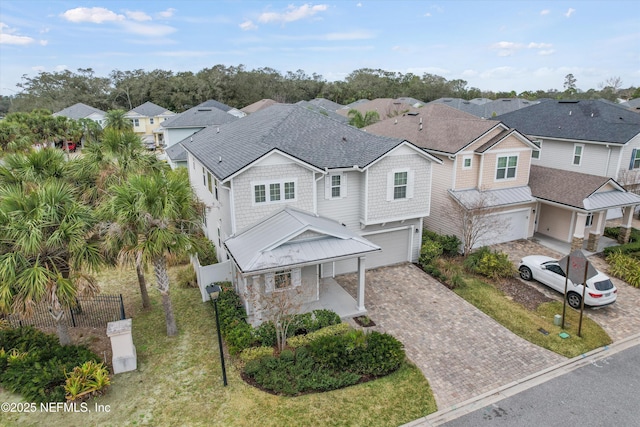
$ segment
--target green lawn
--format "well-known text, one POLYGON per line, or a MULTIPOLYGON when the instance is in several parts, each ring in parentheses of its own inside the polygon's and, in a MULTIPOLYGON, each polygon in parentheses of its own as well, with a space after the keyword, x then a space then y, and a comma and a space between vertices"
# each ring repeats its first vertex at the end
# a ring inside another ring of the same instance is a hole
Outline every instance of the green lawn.
MULTIPOLYGON (((415 366, 407 364, 394 374, 378 380, 330 392, 290 398, 271 395, 254 388, 243 382, 236 367, 227 360, 228 387, 223 387, 222 383, 213 309, 210 304, 202 304, 198 289, 172 287, 172 299, 180 332, 177 337, 167 338, 159 293, 149 286, 153 304, 151 311, 141 312, 134 271, 106 271, 98 277, 104 293, 123 293, 129 315, 133 316, 133 337, 138 357, 138 371, 115 375, 108 394, 88 403, 92 413, 57 413, 1 414, 0 425, 47 426, 90 426, 164 425, 277 426, 305 425, 360 426, 397 426, 436 411, 436 405, 427 380, 415 366), (110 413, 94 413, 94 403, 110 406, 110 413)), ((20 396, 0 390, 0 402, 20 402, 20 396)), ((176 268, 171 273, 175 285, 176 268)))
POLYGON ((533 343, 567 357, 571 358, 611 343, 611 339, 608 335, 598 324, 587 317, 583 316, 581 337, 578 336, 579 312, 574 310, 567 306, 565 330, 571 337, 563 339, 558 335, 562 331, 560 327, 553 324, 554 314, 562 314, 562 302, 553 302, 542 304, 534 311, 528 310, 521 305, 510 300, 499 290, 489 284, 475 278, 468 278, 465 285, 454 289, 456 293, 514 333, 533 343), (539 331, 540 327, 550 333, 545 335, 539 331))

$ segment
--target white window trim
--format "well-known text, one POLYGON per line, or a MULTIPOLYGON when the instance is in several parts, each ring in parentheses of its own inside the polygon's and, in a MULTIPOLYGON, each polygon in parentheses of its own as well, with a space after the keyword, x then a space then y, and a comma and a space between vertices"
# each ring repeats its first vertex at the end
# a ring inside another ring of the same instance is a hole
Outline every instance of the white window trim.
POLYGON ((473 165, 473 156, 469 155, 462 157, 462 169, 464 170, 468 170, 472 169, 473 165), (466 166, 465 164, 466 160, 469 160, 469 166, 466 166))
POLYGON ((574 144, 572 159, 572 165, 575 166, 581 166, 582 160, 583 156, 584 158, 585 145, 576 143, 577 144, 574 144), (581 147, 581 151, 579 157, 579 161, 576 165, 575 161, 576 153, 576 149, 577 147, 581 147))
POLYGON ((414 189, 415 171, 408 168, 403 168, 399 169, 395 169, 387 173, 387 195, 386 200, 392 202, 400 202, 409 200, 414 197, 414 189), (395 179, 395 173, 402 173, 407 172, 406 196, 405 198, 397 199, 394 198, 395 179))
POLYGON ((640 169, 640 164, 637 168, 635 165, 636 161, 640 160, 640 149, 636 149, 632 150, 633 155, 632 164, 632 168, 629 170, 633 170, 640 169))
POLYGON ((301 268, 286 269, 275 272, 265 273, 264 277, 265 289, 265 293, 281 292, 293 289, 301 285, 301 268), (291 285, 287 287, 281 288, 275 288, 275 277, 276 273, 289 273, 291 278, 291 285))
POLYGON ((494 182, 512 181, 517 179, 518 175, 519 157, 519 153, 513 153, 509 154, 500 155, 496 156, 496 163, 494 175, 494 182), (507 160, 507 164, 505 168, 505 178, 498 178, 497 175, 499 159, 506 156, 507 160), (515 172, 514 177, 510 178, 506 176, 509 168, 508 163, 510 157, 516 157, 516 161, 515 172))
POLYGON ((332 173, 325 176, 325 199, 342 199, 347 197, 347 174, 343 173, 332 173), (334 176, 340 176, 340 196, 334 197, 333 196, 332 188, 333 190, 332 180, 334 176))
POLYGON ((589 228, 590 227, 593 225, 594 214, 592 213, 588 213, 585 222, 585 228, 589 228))
POLYGON ((299 189, 298 187, 297 178, 292 178, 290 179, 284 179, 268 181, 253 181, 250 183, 251 191, 252 206, 259 206, 269 204, 289 203, 296 202, 299 189), (259 185, 265 185, 265 202, 256 202, 255 197, 255 187, 259 185), (277 183, 280 187, 280 200, 271 201, 270 186, 277 183), (285 183, 290 183, 294 182, 294 197, 291 199, 285 199, 285 183))
POLYGON ((536 142, 538 146, 538 149, 533 149, 532 152, 532 159, 539 160, 541 159, 541 150, 543 141, 541 140, 537 140, 533 142, 536 142), (535 154, 533 153, 537 153, 537 157, 533 155, 535 154))

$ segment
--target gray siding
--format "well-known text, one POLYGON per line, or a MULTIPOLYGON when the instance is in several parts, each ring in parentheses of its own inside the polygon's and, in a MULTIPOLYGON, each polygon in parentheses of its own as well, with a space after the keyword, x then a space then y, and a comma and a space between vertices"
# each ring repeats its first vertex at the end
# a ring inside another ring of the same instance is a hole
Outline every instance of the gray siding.
POLYGON ((355 171, 353 172, 344 172, 343 174, 346 178, 347 196, 339 199, 329 199, 325 198, 325 182, 328 178, 328 175, 317 181, 317 213, 318 215, 333 219, 347 226, 350 230, 359 231, 360 227, 361 210, 361 202, 364 197, 364 193, 361 189, 363 185, 364 173, 355 171))
MULTIPOLYGON (((618 163, 620 148, 614 145, 610 145, 611 150, 604 145, 584 143, 582 159, 580 166, 573 165, 574 143, 566 141, 559 141, 551 139, 542 139, 542 146, 539 159, 532 159, 532 164, 542 166, 558 169, 611 177, 615 179, 618 173, 618 163)), ((631 154, 630 151, 625 164, 623 160, 622 167, 628 169, 629 159, 631 154)))
POLYGON ((434 165, 432 191, 431 197, 432 202, 430 215, 424 219, 424 227, 441 235, 456 235, 460 237, 460 234, 455 223, 451 218, 451 204, 453 200, 447 191, 452 188, 453 161, 447 158, 443 158, 443 165, 434 165))
POLYGON ((197 128, 182 128, 168 129, 164 129, 164 144, 169 147, 179 142, 202 129, 202 127, 197 128))

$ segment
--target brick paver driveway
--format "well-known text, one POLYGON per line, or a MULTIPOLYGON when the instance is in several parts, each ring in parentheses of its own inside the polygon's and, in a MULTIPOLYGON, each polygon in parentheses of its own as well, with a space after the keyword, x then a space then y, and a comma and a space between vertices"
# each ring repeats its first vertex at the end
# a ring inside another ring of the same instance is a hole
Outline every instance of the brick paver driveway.
MULTIPOLYGON (((618 291, 617 301, 612 305, 599 308, 586 308, 585 313, 603 327, 613 341, 617 341, 640 332, 640 289, 633 287, 619 279, 611 277, 618 291)), ((521 258, 528 255, 544 255, 559 259, 564 255, 530 240, 520 240, 493 246, 493 249, 502 251, 508 254, 511 261, 517 265, 521 258)), ((562 295, 535 281, 529 282, 522 281, 526 285, 533 286, 550 297, 562 301, 562 295)), ((599 270, 608 275, 608 264, 600 255, 593 255, 587 258, 599 270)))
MULTIPOLYGON (((404 264, 366 271, 365 304, 371 319, 377 324, 376 329, 390 333, 403 342, 408 356, 422 371, 430 384, 440 411, 456 404, 514 381, 566 360, 561 356, 532 344, 515 335, 412 264, 404 264)), ((354 296, 357 288, 355 273, 336 277, 337 281, 354 296)))

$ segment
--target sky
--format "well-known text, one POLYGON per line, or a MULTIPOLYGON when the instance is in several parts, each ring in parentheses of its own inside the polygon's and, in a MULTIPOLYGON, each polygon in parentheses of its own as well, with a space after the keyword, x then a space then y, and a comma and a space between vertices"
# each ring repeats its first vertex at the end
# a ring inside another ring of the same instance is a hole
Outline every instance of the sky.
POLYGON ((619 76, 623 88, 640 85, 640 2, 612 0, 534 1, 517 0, 487 1, 437 1, 347 0, 314 2, 219 0, 90 1, 76 0, 0 0, 0 94, 8 96, 18 93, 22 76, 36 77, 38 73, 92 68, 97 76, 106 77, 114 70, 155 69, 196 72, 216 65, 235 66, 242 64, 249 70, 267 67, 282 72, 302 70, 308 75, 317 74, 327 81, 343 80, 352 72, 363 67, 421 76, 425 73, 436 74, 449 80, 462 79, 471 87, 493 91, 564 90, 565 75, 574 74, 578 90, 599 89, 606 80, 619 76))

